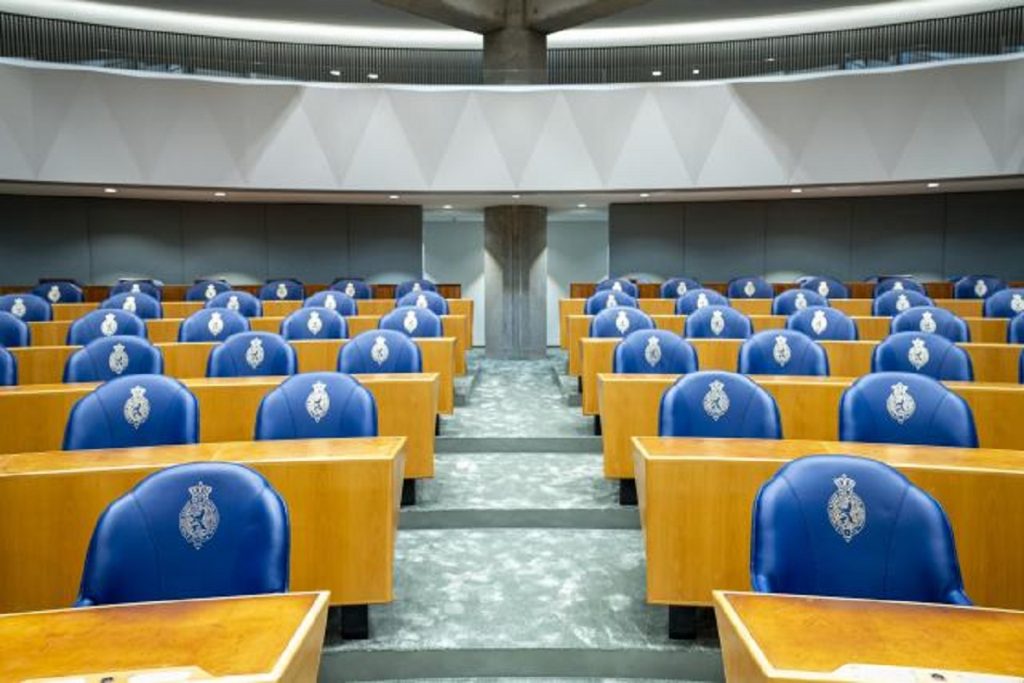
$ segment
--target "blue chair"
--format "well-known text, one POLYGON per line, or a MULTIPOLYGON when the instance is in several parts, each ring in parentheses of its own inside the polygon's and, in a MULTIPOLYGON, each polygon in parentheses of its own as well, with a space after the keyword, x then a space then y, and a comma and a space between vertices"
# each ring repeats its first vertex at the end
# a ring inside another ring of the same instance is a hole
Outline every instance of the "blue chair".
POLYGON ((741 374, 812 376, 829 376, 829 365, 827 353, 823 347, 805 334, 791 330, 767 330, 756 334, 744 342, 740 349, 738 370, 741 374))
POLYGON ((338 371, 346 374, 395 373, 422 373, 422 356, 418 345, 408 336, 402 332, 381 329, 363 332, 342 346, 338 358, 338 371))
POLYGON ((303 300, 305 297, 305 289, 302 283, 295 279, 285 278, 287 279, 269 280, 260 288, 259 297, 262 300, 303 300))
POLYGON ((843 312, 837 309, 828 307, 810 307, 790 315, 785 328, 800 332, 817 341, 833 340, 838 341, 855 341, 860 337, 855 321, 843 312))
POLYGON ((687 316, 685 323, 684 337, 691 338, 745 339, 750 337, 753 329, 750 319, 742 313, 728 306, 711 305, 700 309, 687 316))
POLYGON ((162 301, 162 295, 163 287, 155 281, 146 279, 140 280, 121 280, 109 289, 108 298, 124 293, 137 294, 141 293, 150 296, 158 301, 162 301))
POLYGON ((6 312, 25 322, 50 321, 52 316, 51 305, 44 299, 32 294, 8 294, 0 297, 0 312, 6 312))
POLYGON ((613 358, 613 372, 623 374, 690 374, 698 371, 699 364, 696 352, 691 344, 678 335, 668 330, 653 329, 649 330, 637 330, 629 334, 617 345, 613 358))
POLYGON ((703 371, 683 376, 662 395, 659 413, 659 436, 772 439, 782 439, 782 429, 778 407, 772 395, 743 374, 714 371, 703 371))
POLYGON ((999 278, 988 275, 969 275, 958 279, 954 285, 954 299, 984 299, 1007 288, 1006 282, 999 278))
MULTIPOLYGON (((1024 314, 1019 314, 1010 320, 1007 329, 1007 342, 1013 344, 1024 344, 1024 314)), ((0 314, 0 344, 3 344, 2 338, 3 336, 3 321, 2 314, 0 314)))
POLYGON ((896 372, 917 373, 944 381, 973 381, 973 370, 971 358, 967 352, 943 336, 910 331, 892 334, 875 347, 872 357, 872 372, 896 372))
POLYGON ((727 289, 728 298, 765 298, 769 299, 774 298, 774 288, 762 277, 738 277, 729 281, 727 289))
POLYGON ((89 544, 76 606, 179 600, 286 592, 289 587, 290 530, 286 503, 262 475, 244 465, 222 462, 202 462, 177 465, 149 475, 126 494, 113 501, 100 516, 89 544))
POLYGON ((326 290, 308 297, 303 304, 304 307, 322 307, 334 311, 343 316, 350 316, 358 314, 358 306, 356 300, 343 293, 332 290, 326 290))
POLYGON ((412 292, 397 300, 396 306, 400 307, 407 306, 416 306, 422 308, 427 308, 439 316, 449 314, 449 305, 446 299, 435 292, 427 291, 412 292))
POLYGON ((66 280, 46 280, 39 283, 32 291, 33 294, 49 301, 51 305, 61 303, 80 303, 84 301, 84 293, 81 287, 74 282, 66 280))
POLYGON ((586 300, 584 307, 584 311, 585 315, 594 315, 607 308, 623 307, 634 308, 638 307, 637 300, 627 294, 610 290, 606 290, 595 294, 586 300))
POLYGON ((368 299, 372 298, 372 294, 370 286, 364 281, 360 279, 339 279, 332 283, 330 289, 334 291, 339 291, 354 299, 368 299))
POLYGON ((250 331, 250 324, 247 318, 237 311, 227 309, 205 308, 192 314, 181 323, 178 333, 178 342, 217 342, 224 341, 233 335, 250 331))
POLYGON ((689 291, 701 288, 701 284, 696 280, 684 277, 676 277, 665 281, 661 286, 661 298, 670 299, 677 299, 687 294, 689 291))
POLYGON ((771 315, 784 315, 788 316, 798 311, 803 310, 811 306, 829 306, 827 299, 812 290, 792 289, 779 294, 772 302, 771 315))
POLYGON ((402 282, 396 286, 395 295, 396 300, 400 299, 410 292, 429 291, 438 291, 435 283, 425 279, 420 279, 402 282))
POLYGON ((954 342, 970 342, 970 328, 964 320, 948 310, 935 307, 921 306, 912 308, 895 316, 891 321, 890 332, 895 333, 913 331, 940 335, 954 342))
POLYGON ((209 301, 219 294, 231 290, 230 284, 223 280, 200 280, 193 284, 187 291, 185 297, 185 301, 209 301))
POLYGON ((159 375, 163 373, 163 359, 160 351, 146 339, 138 336, 119 335, 94 339, 72 354, 66 362, 63 375, 63 382, 102 382, 128 375, 159 375))
POLYGON ((263 398, 258 411, 255 432, 255 440, 374 437, 378 434, 377 408, 373 394, 350 375, 328 372, 317 372, 297 375, 289 378, 263 398))
POLYGON ((291 375, 297 373, 297 359, 295 351, 280 335, 267 332, 250 332, 236 333, 211 351, 207 365, 207 377, 235 377, 291 375))
POLYGON ((595 293, 610 290, 616 292, 624 293, 634 298, 638 298, 639 292, 637 285, 625 278, 610 278, 600 281, 596 286, 595 293))
MULTIPOLYGON (((983 316, 988 317, 1012 318, 1024 312, 1024 289, 1004 289, 988 297, 983 304, 983 316)), ((0 303, 0 310, 4 306, 0 303)))
POLYGON ((814 276, 803 279, 799 284, 801 289, 813 291, 826 299, 830 298, 843 299, 849 298, 849 291, 845 284, 835 278, 824 276, 814 276))
POLYGON ((650 330, 655 328, 654 322, 649 315, 637 308, 616 308, 603 310, 590 320, 589 336, 599 338, 625 337, 630 333, 637 330, 650 330))
POLYGON ((178 380, 160 375, 132 375, 110 380, 76 402, 70 413, 65 431, 63 445, 64 450, 98 449, 190 444, 197 443, 199 439, 199 412, 196 397, 178 380))
POLYGON ((262 305, 259 299, 248 292, 236 290, 230 290, 219 294, 205 304, 205 308, 218 308, 236 311, 247 318, 262 316, 262 305))
POLYGON ((379 320, 379 329, 393 330, 404 333, 411 337, 417 337, 430 338, 443 336, 443 327, 441 319, 430 310, 413 306, 397 307, 379 320))
POLYGON ((929 376, 902 372, 881 372, 863 376, 844 392, 840 403, 839 436, 842 441, 904 444, 976 448, 978 441, 972 411, 963 399, 929 376))
POLYGON ((157 319, 162 318, 162 306, 159 300, 145 293, 138 293, 124 292, 112 296, 100 303, 99 309, 119 309, 133 314, 142 319, 157 319))
POLYGON ((876 284, 873 295, 876 299, 881 295, 891 291, 909 291, 921 294, 926 294, 925 288, 919 282, 912 278, 894 277, 886 277, 879 280, 876 284))
POLYGON ((286 317, 282 322, 279 333, 287 340, 328 339, 340 339, 348 337, 347 322, 337 311, 322 307, 303 307, 286 317))
POLYGON ((698 310, 710 305, 719 306, 729 306, 729 302, 728 298, 713 290, 702 288, 691 290, 681 297, 678 298, 675 305, 675 313, 678 315, 689 315, 698 310))
POLYGON ((14 347, 29 346, 31 338, 30 327, 21 319, 5 311, 0 311, 0 346, 9 347, 14 347))
POLYGON ((759 491, 754 502, 751 553, 751 581, 756 592, 968 605, 972 604, 964 591, 952 530, 943 510, 933 498, 892 467, 877 461, 845 455, 817 455, 801 458, 784 465, 759 491))
POLYGON ((0 345, 0 386, 10 386, 17 385, 18 381, 17 363, 16 359, 4 346, 0 345))
POLYGON ((874 299, 872 306, 872 315, 877 316, 894 316, 915 307, 922 306, 934 307, 934 302, 927 296, 918 292, 910 290, 901 291, 897 290, 891 290, 874 299))
POLYGON ((85 345, 96 339, 118 335, 123 336, 147 337, 147 330, 145 321, 133 313, 119 309, 99 309, 92 311, 72 322, 68 330, 65 342, 69 345, 85 345))

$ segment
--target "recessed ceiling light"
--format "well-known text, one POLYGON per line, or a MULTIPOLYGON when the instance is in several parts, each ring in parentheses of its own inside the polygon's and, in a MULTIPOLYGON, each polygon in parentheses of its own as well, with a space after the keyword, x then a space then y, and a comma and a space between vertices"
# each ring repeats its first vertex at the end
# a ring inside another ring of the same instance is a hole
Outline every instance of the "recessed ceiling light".
POLYGON ((340 70, 334 69, 329 71, 330 75, 336 77, 340 77, 342 72, 340 70))
POLYGON ((104 193, 111 194, 115 194, 119 191, 116 188, 108 187, 103 189, 104 193))
POLYGON ((773 63, 776 61, 776 58, 772 57, 767 57, 764 62, 773 63))
POLYGON ((699 68, 696 68, 692 69, 692 74, 694 75, 698 75, 700 74, 700 70, 699 68))
POLYGON ((454 207, 450 204, 447 204, 442 207, 445 210, 450 210, 454 207))
POLYGON ((651 196, 650 193, 642 193, 638 196, 640 196, 640 198, 648 198, 651 196))
POLYGON ((367 78, 370 80, 378 80, 379 78, 379 74, 371 72, 367 74, 367 78))
POLYGON ((512 197, 512 199, 517 200, 521 198, 521 195, 517 194, 513 194, 512 197))
POLYGON ((927 184, 927 188, 934 189, 940 187, 940 183, 936 182, 931 182, 927 184))
POLYGON ((803 188, 793 188, 789 191, 794 194, 799 194, 803 192, 803 188))
POLYGON ((661 70, 653 70, 651 73, 652 77, 659 78, 664 74, 661 70))
POLYGON ((578 209, 583 209, 587 208, 587 204, 585 203, 581 203, 577 204, 577 206, 578 209))
POLYGON ((218 191, 214 193, 215 198, 216 197, 226 197, 227 193, 222 191, 218 191))
POLYGON ((392 200, 396 200, 400 199, 400 195, 389 195, 389 199, 392 200))

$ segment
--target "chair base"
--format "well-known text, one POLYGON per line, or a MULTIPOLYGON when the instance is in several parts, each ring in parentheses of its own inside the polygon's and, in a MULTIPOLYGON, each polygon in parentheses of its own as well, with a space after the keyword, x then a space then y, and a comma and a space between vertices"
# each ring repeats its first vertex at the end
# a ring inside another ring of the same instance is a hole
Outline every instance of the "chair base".
POLYGON ((619 504, 622 506, 638 506, 638 496, 635 479, 619 479, 619 504))
POLYGON ((594 415, 594 436, 602 436, 602 427, 600 415, 594 415))
POLYGON ((404 479, 403 484, 401 502, 402 507, 412 506, 416 505, 416 489, 417 479, 404 479))
POLYGON ((669 606, 669 638, 675 640, 696 640, 701 633, 710 638, 716 637, 717 631, 714 609, 705 607, 679 606, 669 606))
POLYGON ((364 640, 369 638, 368 604, 356 605, 334 606, 329 607, 327 628, 328 634, 336 634, 345 640, 364 640))

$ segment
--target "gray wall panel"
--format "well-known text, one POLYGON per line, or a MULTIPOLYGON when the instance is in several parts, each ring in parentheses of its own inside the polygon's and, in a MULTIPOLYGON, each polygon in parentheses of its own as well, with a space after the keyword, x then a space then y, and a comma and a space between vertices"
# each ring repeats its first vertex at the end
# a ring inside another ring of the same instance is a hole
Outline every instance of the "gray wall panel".
POLYGON ((89 203, 89 240, 92 269, 92 281, 99 284, 111 283, 123 275, 152 277, 169 282, 184 282, 182 233, 179 204, 165 202, 108 200, 89 203))
POLYGON ((355 206, 350 208, 349 237, 350 263, 349 268, 356 275, 364 275, 372 282, 397 282, 402 280, 423 277, 423 252, 422 211, 417 207, 389 207, 355 206))
POLYGON ((860 278, 881 274, 914 273, 928 279, 940 279, 943 273, 945 202, 941 195, 925 196, 860 198, 853 202, 853 234, 851 268, 853 277, 860 278))
POLYGON ((269 276, 268 271, 269 248, 265 226, 263 207, 257 205, 235 204, 194 203, 182 205, 182 214, 184 253, 184 275, 187 282, 203 277, 221 277, 240 284, 264 282, 269 276))
POLYGON ((1024 192, 1007 192, 989 196, 972 194, 951 196, 947 203, 946 272, 951 275, 973 273, 991 273, 1002 277, 1021 272, 1024 267, 1024 192))
POLYGON ((651 205, 635 204, 612 205, 609 211, 610 218, 609 239, 620 247, 611 251, 609 258, 609 272, 615 276, 627 276, 650 280, 666 279, 679 274, 685 262, 685 205, 664 203, 651 205))
POLYGON ((271 205, 266 210, 266 231, 269 248, 268 278, 290 277, 307 278, 311 282, 328 282, 344 273, 349 267, 348 207, 340 205, 271 205), (302 277, 295 273, 306 273, 302 277))
POLYGON ((90 274, 87 202, 77 199, 58 199, 12 196, 1 196, 0 201, 0 269, 5 281, 29 284, 41 277, 70 277, 84 281, 90 274))
POLYGON ((686 242, 685 265, 678 274, 702 280, 723 281, 735 276, 762 274, 765 269, 765 246, 766 210, 763 202, 715 202, 711 203, 694 203, 686 206, 686 242))
POLYGON ((856 275, 850 272, 851 218, 851 206, 847 200, 812 200, 767 202, 766 260, 765 275, 773 280, 788 281, 804 273, 819 272, 823 264, 830 264, 827 274, 842 279, 848 279, 856 275))

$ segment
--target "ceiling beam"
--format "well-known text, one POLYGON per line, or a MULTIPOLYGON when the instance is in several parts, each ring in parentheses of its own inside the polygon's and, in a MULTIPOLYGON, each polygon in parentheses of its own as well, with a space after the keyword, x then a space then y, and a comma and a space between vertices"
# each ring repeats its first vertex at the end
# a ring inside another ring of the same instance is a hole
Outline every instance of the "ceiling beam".
POLYGON ((528 0, 527 24, 534 30, 544 33, 552 33, 570 28, 647 3, 650 0, 528 0))
POLYGON ((478 33, 487 33, 502 28, 506 21, 504 0, 374 0, 379 4, 402 10, 406 12, 439 22, 448 26, 478 33))

